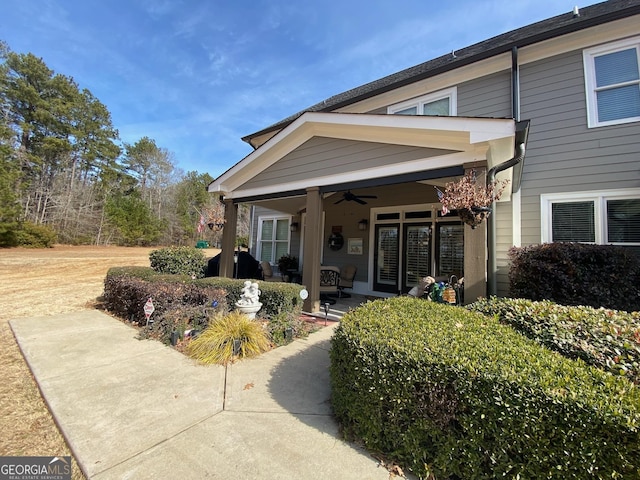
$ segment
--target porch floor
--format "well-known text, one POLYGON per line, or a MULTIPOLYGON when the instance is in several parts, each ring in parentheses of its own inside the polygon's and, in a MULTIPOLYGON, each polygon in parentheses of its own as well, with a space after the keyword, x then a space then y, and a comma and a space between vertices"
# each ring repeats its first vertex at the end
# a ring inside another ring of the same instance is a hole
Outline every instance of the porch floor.
POLYGON ((327 322, 339 322, 340 320, 349 310, 354 309, 370 300, 371 297, 355 294, 350 294, 351 296, 347 298, 332 297, 336 302, 335 304, 329 305, 329 309, 325 318, 324 306, 321 301, 321 306, 320 311, 315 313, 303 312, 308 321, 316 323, 323 323, 326 317, 327 322))

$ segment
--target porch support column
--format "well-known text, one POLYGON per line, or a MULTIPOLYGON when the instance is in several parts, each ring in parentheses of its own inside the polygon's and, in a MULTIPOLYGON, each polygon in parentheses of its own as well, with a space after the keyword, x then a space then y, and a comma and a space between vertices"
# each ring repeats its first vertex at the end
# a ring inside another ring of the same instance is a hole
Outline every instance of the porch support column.
POLYGON ((224 199, 225 209, 225 224, 223 228, 222 239, 221 245, 222 249, 219 267, 219 277, 233 278, 234 274, 234 257, 237 221, 237 205, 234 204, 232 200, 224 199))
POLYGON ((303 305, 304 311, 312 313, 320 311, 320 265, 322 233, 320 229, 321 225, 322 207, 322 197, 318 187, 307 188, 306 199, 306 223, 304 231, 303 274, 303 283, 306 287, 309 294, 303 305))
MULTIPOLYGON (((487 223, 485 220, 473 230, 469 225, 465 224, 464 229, 464 298, 466 304, 472 303, 479 297, 486 297, 487 287, 487 223)), ((465 165, 465 175, 471 170, 476 170, 478 182, 484 186, 486 171, 486 163, 482 162, 482 166, 475 165, 465 165)))

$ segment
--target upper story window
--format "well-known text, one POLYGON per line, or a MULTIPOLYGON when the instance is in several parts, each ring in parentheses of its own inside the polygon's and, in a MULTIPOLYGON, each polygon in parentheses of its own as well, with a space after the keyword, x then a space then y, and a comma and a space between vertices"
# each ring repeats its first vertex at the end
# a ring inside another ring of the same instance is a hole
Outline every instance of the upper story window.
POLYGON ((640 246, 640 189, 619 191, 582 192, 566 194, 541 194, 542 242, 573 242, 620 245, 625 246, 640 246))
POLYGON ((636 37, 589 49, 583 52, 584 61, 588 119, 588 127, 594 127, 612 125, 631 122, 640 121, 640 38, 636 37))
POLYGON ((452 88, 436 92, 393 105, 388 107, 387 113, 391 114, 408 115, 457 116, 457 87, 452 88))

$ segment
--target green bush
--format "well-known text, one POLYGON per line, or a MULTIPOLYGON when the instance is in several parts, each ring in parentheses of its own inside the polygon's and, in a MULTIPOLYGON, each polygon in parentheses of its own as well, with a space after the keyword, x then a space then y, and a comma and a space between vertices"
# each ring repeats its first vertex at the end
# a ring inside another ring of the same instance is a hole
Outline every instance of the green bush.
POLYGON ((640 385, 640 314, 604 309, 595 309, 591 307, 573 307, 558 305, 548 301, 535 302, 530 300, 499 298, 492 297, 491 299, 484 299, 467 306, 468 309, 492 316, 497 315, 501 322, 510 325, 523 334, 548 348, 556 351, 569 358, 579 358, 592 365, 618 375, 623 375, 640 385))
POLYGON ((633 311, 640 310, 640 258, 628 249, 609 245, 596 245, 573 243, 550 243, 519 248, 512 248, 509 253, 511 261, 509 277, 510 283, 510 296, 516 298, 525 298, 533 300, 549 300, 566 305, 585 305, 597 308, 602 307, 618 310, 633 311))
POLYGON ((15 241, 19 246, 35 248, 50 248, 56 243, 57 237, 55 230, 48 226, 35 224, 30 222, 23 222, 15 233, 15 241))
POLYGON ((370 450, 382 452, 423 478, 483 479, 504 478, 539 479, 575 479, 600 478, 638 479, 640 475, 640 389, 624 378, 613 376, 577 360, 570 360, 544 348, 494 319, 465 309, 406 297, 368 303, 346 314, 332 339, 330 368, 334 411, 346 434, 359 437, 370 450))
POLYGON ((281 312, 271 317, 267 324, 267 330, 274 345, 281 346, 287 344, 294 338, 300 338, 308 336, 310 330, 306 323, 301 318, 299 313, 287 312, 281 312), (291 336, 287 333, 288 330, 291 336))
POLYGON ((156 274, 151 268, 139 267, 117 267, 109 270, 106 277, 103 298, 105 308, 119 317, 141 325, 146 325, 147 321, 144 312, 144 306, 148 299, 152 298, 155 310, 152 317, 155 323, 156 318, 161 317, 168 311, 181 306, 210 306, 215 302, 216 308, 223 311, 227 310, 226 292, 213 286, 198 285, 189 276, 167 275, 156 274))
MULTIPOLYGON (((301 287, 299 285, 280 282, 268 282, 258 281, 260 292, 261 290, 260 301, 263 305, 258 315, 263 318, 269 319, 282 312, 298 315, 302 312, 302 301, 299 295, 301 287)), ((233 309, 235 304, 240 298, 245 279, 232 279, 221 277, 207 277, 196 281, 197 285, 207 285, 226 290, 227 294, 227 302, 230 309, 233 309)))
POLYGON ((160 273, 180 275, 186 275, 195 278, 200 278, 204 277, 206 268, 206 259, 203 252, 198 248, 183 246, 181 247, 168 247, 152 251, 149 256, 151 268, 160 273))
POLYGON ((187 345, 187 352, 191 357, 204 364, 220 364, 225 365, 231 362, 236 358, 243 358, 254 357, 270 349, 270 343, 266 332, 261 323, 250 319, 244 314, 237 312, 231 312, 211 320, 206 330, 187 345), (238 341, 238 349, 237 356, 234 352, 234 341, 238 341))

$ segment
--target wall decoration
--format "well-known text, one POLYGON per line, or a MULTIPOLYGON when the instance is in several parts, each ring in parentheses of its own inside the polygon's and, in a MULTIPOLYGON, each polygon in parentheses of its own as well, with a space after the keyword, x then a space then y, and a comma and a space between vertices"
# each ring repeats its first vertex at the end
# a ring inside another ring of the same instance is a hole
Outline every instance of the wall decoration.
POLYGON ((347 253, 349 254, 356 255, 362 255, 363 253, 363 239, 361 238, 349 238, 348 241, 348 249, 347 253))

